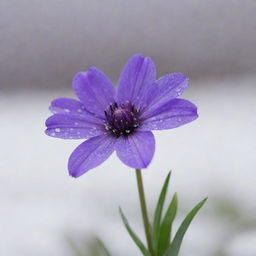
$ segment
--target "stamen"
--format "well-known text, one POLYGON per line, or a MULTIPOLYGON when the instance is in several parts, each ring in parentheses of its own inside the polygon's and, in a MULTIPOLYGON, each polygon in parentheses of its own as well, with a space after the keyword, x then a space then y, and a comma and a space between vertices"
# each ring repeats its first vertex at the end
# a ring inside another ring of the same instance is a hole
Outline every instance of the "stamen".
POLYGON ((105 129, 110 132, 115 136, 118 137, 123 136, 127 136, 134 132, 139 125, 139 111, 137 111, 133 105, 129 102, 119 104, 115 101, 114 103, 108 106, 107 110, 104 111, 105 115, 105 129))

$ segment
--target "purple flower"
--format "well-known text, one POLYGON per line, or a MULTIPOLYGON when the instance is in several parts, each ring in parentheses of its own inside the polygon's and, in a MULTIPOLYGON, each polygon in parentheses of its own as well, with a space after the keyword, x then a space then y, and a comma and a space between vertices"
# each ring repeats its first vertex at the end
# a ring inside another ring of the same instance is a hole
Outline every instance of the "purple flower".
POLYGON ((85 72, 81 72, 76 75, 73 80, 73 89, 80 101, 68 98, 58 98, 52 101, 50 108, 53 115, 46 120, 46 134, 50 136, 65 139, 88 139, 78 146, 71 155, 69 159, 68 167, 70 175, 74 177, 78 177, 87 171, 99 165, 103 162, 115 151, 122 162, 130 167, 139 169, 147 167, 151 161, 155 150, 155 143, 154 136, 151 130, 162 130, 175 128, 190 122, 197 118, 197 109, 195 105, 184 99, 177 99, 188 86, 188 80, 182 73, 176 73, 165 75, 156 81, 156 68, 151 58, 137 54, 130 59, 124 68, 120 76, 118 83, 118 89, 116 90, 109 78, 97 68, 91 67, 85 72))

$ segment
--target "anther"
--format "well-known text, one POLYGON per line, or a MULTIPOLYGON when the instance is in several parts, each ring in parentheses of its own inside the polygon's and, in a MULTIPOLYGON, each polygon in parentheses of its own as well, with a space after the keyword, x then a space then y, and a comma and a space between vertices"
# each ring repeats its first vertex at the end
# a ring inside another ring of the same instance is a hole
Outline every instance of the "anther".
POLYGON ((139 125, 138 119, 139 115, 139 113, 135 108, 130 102, 117 104, 119 103, 116 102, 110 105, 109 105, 106 111, 104 111, 105 115, 105 128, 107 131, 111 131, 114 136, 118 137, 123 136, 127 136, 134 132, 134 131, 139 125))

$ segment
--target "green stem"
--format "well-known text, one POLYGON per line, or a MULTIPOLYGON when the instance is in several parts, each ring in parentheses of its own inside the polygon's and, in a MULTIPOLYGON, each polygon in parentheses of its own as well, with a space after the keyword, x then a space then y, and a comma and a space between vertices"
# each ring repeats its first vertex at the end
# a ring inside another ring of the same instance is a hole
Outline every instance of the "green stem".
POLYGON ((152 242, 151 229, 148 216, 146 203, 144 190, 142 176, 141 171, 140 169, 136 169, 136 171, 137 185, 139 194, 141 210, 144 226, 145 233, 148 247, 149 251, 152 256, 154 256, 154 252, 152 242))

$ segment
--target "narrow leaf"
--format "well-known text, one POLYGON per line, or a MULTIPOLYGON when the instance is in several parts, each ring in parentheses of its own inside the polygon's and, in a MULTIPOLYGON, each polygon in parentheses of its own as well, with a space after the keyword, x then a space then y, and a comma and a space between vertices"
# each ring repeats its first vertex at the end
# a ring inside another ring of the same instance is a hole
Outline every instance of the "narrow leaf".
POLYGON ((100 250, 100 255, 103 256, 111 256, 111 255, 107 249, 104 244, 101 240, 97 238, 96 241, 99 252, 100 250))
POLYGON ((172 242, 168 248, 165 254, 165 256, 178 256, 178 255, 183 238, 191 222, 197 213, 201 208, 204 204, 206 202, 207 198, 203 199, 198 205, 196 205, 186 217, 179 228, 172 242))
POLYGON ((177 194, 175 193, 170 203, 165 215, 161 224, 159 238, 158 249, 159 255, 163 255, 164 251, 165 252, 169 245, 171 236, 172 224, 177 212, 177 194))
POLYGON ((159 238, 160 226, 161 221, 162 213, 163 208, 167 190, 168 188, 171 172, 169 172, 166 178, 164 183, 160 194, 159 197, 155 211, 153 225, 153 240, 154 248, 157 249, 158 247, 159 238))
POLYGON ((68 242, 75 256, 85 256, 80 250, 71 238, 67 238, 67 242, 68 242))
POLYGON ((119 211, 123 222, 128 232, 133 240, 140 250, 144 256, 150 256, 150 253, 149 252, 139 238, 133 231, 130 226, 127 219, 123 213, 121 208, 119 206, 119 211))

